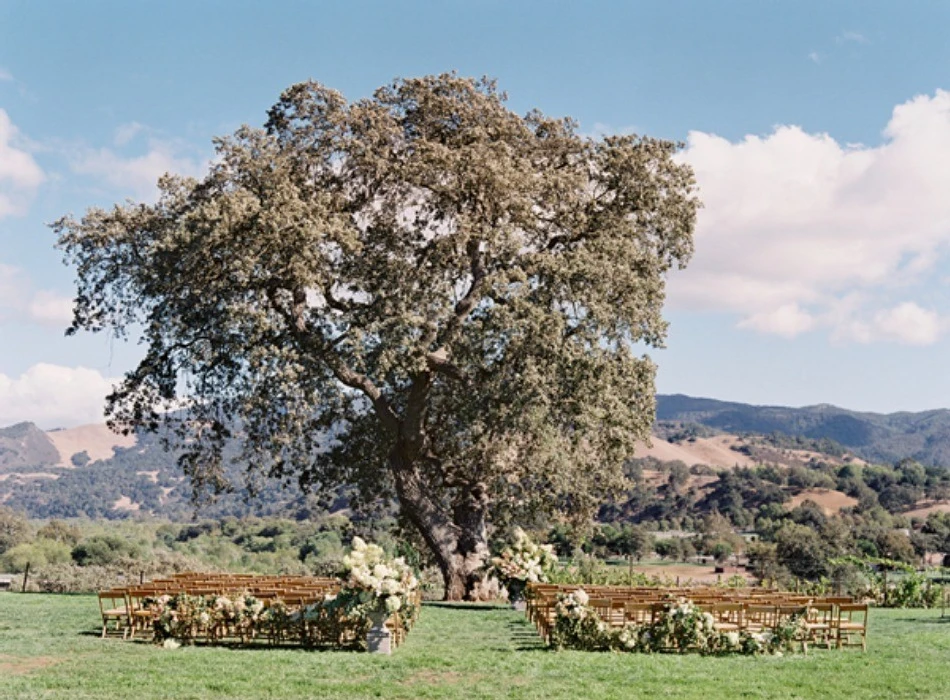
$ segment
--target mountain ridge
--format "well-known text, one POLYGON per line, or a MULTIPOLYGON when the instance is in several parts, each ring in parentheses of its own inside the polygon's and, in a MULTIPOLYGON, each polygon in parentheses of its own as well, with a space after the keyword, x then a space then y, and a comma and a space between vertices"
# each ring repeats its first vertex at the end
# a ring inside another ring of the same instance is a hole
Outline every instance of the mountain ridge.
MULTIPOLYGON (((892 465, 910 458, 927 467, 950 466, 950 410, 938 409, 916 413, 903 411, 890 414, 852 411, 823 403, 807 407, 761 406, 708 398, 662 394, 657 396, 657 417, 651 447, 640 442, 631 458, 701 469, 693 476, 700 480, 756 465, 771 465, 789 470, 824 468, 832 475, 842 465, 867 462, 892 465)), ((111 434, 102 423, 55 431, 42 431, 32 423, 24 422, 0 429, 0 502, 40 517, 127 517, 130 510, 183 518, 194 512, 191 487, 177 463, 177 453, 165 453, 157 436, 143 433, 128 437, 111 434)), ((308 507, 308 496, 270 479, 260 497, 252 497, 242 485, 244 473, 238 464, 228 469, 237 490, 200 509, 208 516, 275 513, 308 507)), ((316 497, 341 502, 339 492, 316 497)))
POLYGON ((901 411, 892 413, 855 411, 827 404, 819 404, 797 408, 774 405, 761 406, 679 394, 658 394, 657 399, 657 422, 694 423, 739 435, 747 433, 767 434, 778 433, 795 437, 832 440, 852 450, 859 456, 869 461, 890 463, 909 458, 927 465, 950 465, 950 409, 934 409, 918 412, 901 411))

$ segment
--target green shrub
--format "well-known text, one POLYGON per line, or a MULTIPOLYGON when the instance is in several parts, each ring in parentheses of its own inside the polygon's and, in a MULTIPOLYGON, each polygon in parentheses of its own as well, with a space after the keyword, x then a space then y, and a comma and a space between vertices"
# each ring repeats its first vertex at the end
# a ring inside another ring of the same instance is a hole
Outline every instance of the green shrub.
POLYGON ((27 541, 30 536, 30 527, 28 522, 25 518, 15 511, 6 507, 0 506, 0 555, 14 547, 27 541))
POLYGON ((78 527, 66 523, 60 520, 53 520, 50 521, 38 530, 37 535, 38 537, 63 543, 71 547, 75 546, 81 539, 82 535, 78 527))
POLYGON ((122 558, 137 559, 140 555, 139 549, 132 543, 125 539, 112 535, 96 535, 81 542, 72 549, 72 558, 79 566, 100 565, 106 565, 111 564, 122 558))
POLYGON ((34 571, 49 564, 62 564, 70 561, 70 548, 67 544, 47 539, 39 539, 31 543, 20 544, 6 551, 0 558, 0 568, 11 573, 19 573, 24 571, 28 563, 34 571))

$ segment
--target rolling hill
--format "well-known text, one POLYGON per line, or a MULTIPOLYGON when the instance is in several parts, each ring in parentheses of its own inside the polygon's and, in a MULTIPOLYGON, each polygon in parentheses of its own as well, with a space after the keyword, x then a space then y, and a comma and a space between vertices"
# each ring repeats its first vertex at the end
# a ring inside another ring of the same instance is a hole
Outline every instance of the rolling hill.
MULTIPOLYGON (((825 405, 796 408, 752 405, 679 395, 660 395, 653 445, 640 444, 633 457, 667 465, 679 462, 696 470, 689 483, 709 493, 715 491, 716 471, 766 464, 784 468, 815 468, 867 462, 893 464, 908 457, 927 465, 950 465, 950 410, 886 414, 862 413, 825 405)), ((134 512, 186 519, 195 513, 191 488, 177 464, 176 455, 165 452, 155 436, 145 434, 129 437, 114 435, 102 424, 45 432, 29 422, 0 429, 0 502, 39 517, 125 517, 134 512)), ((284 490, 278 482, 266 482, 260 495, 250 499, 236 467, 231 475, 237 488, 199 511, 203 516, 254 514, 267 515, 307 507, 308 499, 293 488, 284 490)), ((338 492, 321 499, 345 508, 346 502, 338 492)), ((648 465, 645 484, 654 476, 648 465)), ((666 473, 654 475, 663 482, 666 473)))
POLYGON ((879 463, 893 463, 909 457, 925 465, 950 465, 950 410, 942 409, 914 413, 904 412, 885 414, 853 411, 825 404, 796 408, 776 406, 761 406, 680 395, 657 395, 657 420, 699 424, 735 435, 776 433, 818 440, 829 440, 847 448, 867 461, 879 463))

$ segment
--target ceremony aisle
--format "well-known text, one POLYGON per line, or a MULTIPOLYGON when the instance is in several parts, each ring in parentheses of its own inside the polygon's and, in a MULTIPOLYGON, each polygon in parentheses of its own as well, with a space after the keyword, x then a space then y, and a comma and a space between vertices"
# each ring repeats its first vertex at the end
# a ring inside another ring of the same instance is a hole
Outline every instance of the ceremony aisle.
POLYGON ((818 650, 786 657, 716 657, 547 651, 524 615, 502 607, 426 604, 415 628, 397 655, 383 657, 364 653, 259 647, 239 649, 196 646, 167 650, 145 641, 101 640, 96 596, 79 596, 0 593, 0 698, 72 700, 130 697, 147 700, 171 697, 198 699, 251 698, 516 698, 620 698, 656 696, 711 699, 746 695, 755 697, 944 698, 950 680, 945 661, 950 653, 950 619, 941 620, 939 610, 872 610, 870 623, 873 630, 867 654, 818 650))

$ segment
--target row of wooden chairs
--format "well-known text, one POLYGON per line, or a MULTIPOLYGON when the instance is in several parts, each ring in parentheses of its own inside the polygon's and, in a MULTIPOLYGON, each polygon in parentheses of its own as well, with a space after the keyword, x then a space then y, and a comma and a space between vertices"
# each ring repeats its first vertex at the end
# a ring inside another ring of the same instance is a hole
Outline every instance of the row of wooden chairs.
MULTIPOLYGON (((152 634, 154 612, 146 602, 164 595, 185 594, 195 596, 234 596, 244 594, 254 596, 267 608, 280 603, 294 622, 283 628, 274 628, 268 640, 274 643, 313 640, 316 635, 316 625, 306 619, 303 612, 306 607, 340 591, 339 579, 296 576, 276 576, 241 574, 209 574, 183 573, 129 587, 100 591, 98 595, 102 624, 102 637, 121 635, 125 639, 135 639, 136 635, 148 636, 152 634)), ((396 647, 402 643, 414 618, 404 612, 396 612, 388 621, 396 647)), ((219 642, 229 638, 247 642, 244 630, 220 626, 204 629, 208 642, 219 642)), ((416 610, 421 604, 421 592, 417 591, 415 600, 410 602, 416 610)))
POLYGON ((263 576, 244 574, 206 574, 184 573, 133 586, 98 592, 100 612, 102 619, 102 637, 122 634, 123 638, 135 639, 136 634, 151 634, 153 613, 146 604, 147 599, 168 595, 185 594, 195 596, 237 595, 245 593, 261 600, 266 607, 280 600, 290 611, 295 611, 338 591, 341 583, 336 579, 294 576, 263 576))
POLYGON ((533 584, 529 586, 526 613, 544 639, 549 640, 556 614, 556 606, 560 596, 582 588, 589 597, 588 604, 604 622, 615 627, 631 624, 641 625, 654 623, 672 601, 686 599, 714 617, 716 630, 727 632, 760 632, 778 628, 792 616, 804 613, 806 634, 801 641, 804 652, 810 643, 839 648, 857 645, 866 650, 868 606, 845 596, 806 596, 763 589, 658 588, 533 584))

